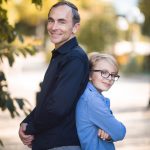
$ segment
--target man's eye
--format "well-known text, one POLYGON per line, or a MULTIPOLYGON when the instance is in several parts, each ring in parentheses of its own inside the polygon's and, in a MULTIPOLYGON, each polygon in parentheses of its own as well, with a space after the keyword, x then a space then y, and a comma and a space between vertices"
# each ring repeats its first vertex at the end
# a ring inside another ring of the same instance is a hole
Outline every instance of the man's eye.
POLYGON ((53 20, 52 19, 48 19, 48 22, 53 22, 53 20))
POLYGON ((60 21, 61 24, 65 24, 65 21, 60 21))

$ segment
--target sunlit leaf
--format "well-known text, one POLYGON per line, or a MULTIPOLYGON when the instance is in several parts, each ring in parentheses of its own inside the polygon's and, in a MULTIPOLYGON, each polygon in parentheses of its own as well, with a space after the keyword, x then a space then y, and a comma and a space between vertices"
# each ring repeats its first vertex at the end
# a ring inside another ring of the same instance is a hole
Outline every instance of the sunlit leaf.
POLYGON ((3 143, 0 138, 0 145, 3 146, 5 145, 3 143))
POLYGON ((6 80, 4 73, 1 71, 0 72, 0 82, 4 80, 5 82, 6 80))
POLYGON ((22 35, 20 34, 18 34, 18 37, 19 41, 23 43, 24 41, 24 39, 22 35))
POLYGON ((33 3, 40 6, 42 5, 42 0, 32 0, 32 4, 33 3))
POLYGON ((6 106, 10 113, 12 118, 16 117, 15 116, 14 113, 16 109, 16 107, 15 107, 12 99, 8 99, 6 102, 6 106))
POLYGON ((19 108, 23 110, 23 108, 25 104, 23 100, 23 99, 16 98, 16 101, 19 107, 19 108))

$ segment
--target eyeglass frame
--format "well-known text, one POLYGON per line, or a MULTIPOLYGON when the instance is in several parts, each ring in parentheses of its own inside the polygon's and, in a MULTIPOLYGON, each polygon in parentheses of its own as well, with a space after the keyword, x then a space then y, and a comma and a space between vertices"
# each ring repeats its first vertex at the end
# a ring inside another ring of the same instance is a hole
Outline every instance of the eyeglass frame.
POLYGON ((100 72, 101 76, 102 77, 106 79, 110 78, 108 77, 111 76, 111 80, 116 81, 121 77, 118 75, 112 74, 107 71, 103 70, 98 70, 94 69, 96 70, 90 70, 93 72, 100 72), (107 77, 103 76, 102 72, 103 74, 104 72, 108 72, 108 76, 107 77))

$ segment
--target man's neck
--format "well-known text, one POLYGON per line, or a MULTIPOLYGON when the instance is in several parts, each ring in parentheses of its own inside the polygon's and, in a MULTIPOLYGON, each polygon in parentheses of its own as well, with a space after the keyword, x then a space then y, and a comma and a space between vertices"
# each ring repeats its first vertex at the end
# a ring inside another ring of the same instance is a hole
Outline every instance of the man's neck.
POLYGON ((72 35, 68 40, 63 43, 57 44, 55 44, 55 49, 57 49, 63 45, 70 40, 76 36, 74 35, 72 35))

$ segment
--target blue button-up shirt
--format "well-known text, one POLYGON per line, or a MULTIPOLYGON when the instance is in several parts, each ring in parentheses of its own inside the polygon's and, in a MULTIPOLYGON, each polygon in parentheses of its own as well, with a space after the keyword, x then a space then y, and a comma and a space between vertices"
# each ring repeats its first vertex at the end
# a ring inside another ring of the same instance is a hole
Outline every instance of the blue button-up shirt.
POLYGON ((95 87, 89 82, 83 94, 80 98, 77 105, 76 112, 76 122, 78 134, 80 141, 82 149, 83 150, 115 150, 115 148, 113 142, 120 140, 124 138, 126 131, 126 130, 125 126, 114 117, 110 109, 110 103, 109 99, 104 97, 101 93, 99 93, 95 87), (112 139, 111 141, 103 140, 98 137, 98 129, 102 129, 103 130, 110 135, 112 139))

